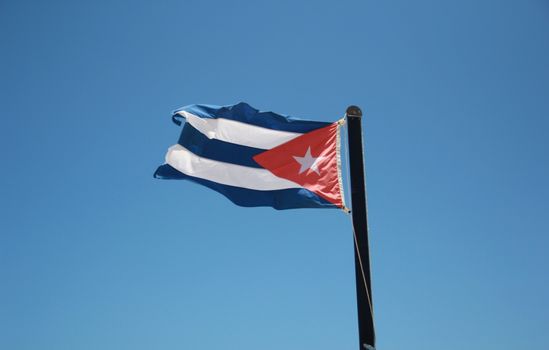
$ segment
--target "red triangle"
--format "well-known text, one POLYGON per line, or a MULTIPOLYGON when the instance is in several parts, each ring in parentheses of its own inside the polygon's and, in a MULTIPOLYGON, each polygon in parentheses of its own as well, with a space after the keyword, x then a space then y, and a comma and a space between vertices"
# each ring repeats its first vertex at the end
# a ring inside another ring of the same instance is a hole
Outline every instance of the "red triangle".
POLYGON ((304 134, 290 141, 254 156, 254 160, 260 165, 279 177, 287 179, 294 182, 315 193, 330 202, 340 207, 344 207, 341 191, 338 172, 337 137, 338 122, 304 134))

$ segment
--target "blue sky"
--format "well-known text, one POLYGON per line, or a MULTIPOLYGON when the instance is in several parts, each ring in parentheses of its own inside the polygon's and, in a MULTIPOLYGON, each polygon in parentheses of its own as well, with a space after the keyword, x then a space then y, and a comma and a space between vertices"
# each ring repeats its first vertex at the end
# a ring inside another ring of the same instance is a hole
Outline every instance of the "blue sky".
POLYGON ((188 182, 153 180, 152 173, 180 132, 170 121, 171 110, 192 103, 231 104, 244 100, 257 108, 309 119, 332 121, 339 119, 350 103, 363 107, 370 220, 374 303, 379 349, 545 349, 549 340, 548 208, 549 50, 549 4, 546 0, 375 1, 240 1, 71 2, 4 1, 0 2, 0 81, 2 162, 0 208, 0 348, 5 349, 259 349, 357 349, 352 236, 349 217, 337 210, 299 210, 278 212, 268 208, 241 209, 213 191, 188 182))

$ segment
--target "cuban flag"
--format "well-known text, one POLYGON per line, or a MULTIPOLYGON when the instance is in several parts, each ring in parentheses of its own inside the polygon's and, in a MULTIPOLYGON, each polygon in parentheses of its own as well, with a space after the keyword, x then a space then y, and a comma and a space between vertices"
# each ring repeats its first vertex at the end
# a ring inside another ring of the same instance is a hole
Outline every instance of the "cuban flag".
POLYGON ((163 179, 186 179, 208 187, 224 195, 235 204, 246 207, 269 206, 278 209, 309 208, 340 208, 345 210, 341 172, 339 122, 332 123, 297 119, 268 112, 260 112, 244 102, 231 106, 190 105, 175 111, 172 120, 178 125, 185 121, 178 143, 168 148, 164 163, 156 171, 153 177, 163 179))

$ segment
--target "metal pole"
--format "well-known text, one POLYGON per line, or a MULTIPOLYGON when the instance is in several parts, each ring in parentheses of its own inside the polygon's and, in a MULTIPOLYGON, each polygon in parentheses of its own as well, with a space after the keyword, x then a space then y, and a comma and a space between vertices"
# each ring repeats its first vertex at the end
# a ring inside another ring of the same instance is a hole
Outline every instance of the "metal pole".
POLYGON ((354 246, 357 299, 358 319, 360 350, 370 350, 375 349, 375 331, 374 327, 372 295, 371 287, 370 264, 367 219, 366 192, 365 183, 361 120, 362 120, 362 112, 358 106, 348 106, 346 113, 348 129, 349 163, 350 178, 351 202, 352 206, 351 210, 354 234, 354 246))

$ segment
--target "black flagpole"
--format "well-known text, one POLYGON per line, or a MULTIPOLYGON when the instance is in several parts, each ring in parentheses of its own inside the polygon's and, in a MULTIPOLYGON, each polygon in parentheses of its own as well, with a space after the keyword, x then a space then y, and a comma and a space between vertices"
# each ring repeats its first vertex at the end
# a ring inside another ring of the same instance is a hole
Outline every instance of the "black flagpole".
POLYGON ((346 113, 348 129, 349 163, 352 216, 354 235, 354 246, 357 299, 358 319, 360 350, 370 350, 375 349, 375 336, 372 301, 369 248, 368 235, 366 198, 361 122, 362 118, 362 112, 358 106, 348 106, 346 113))

